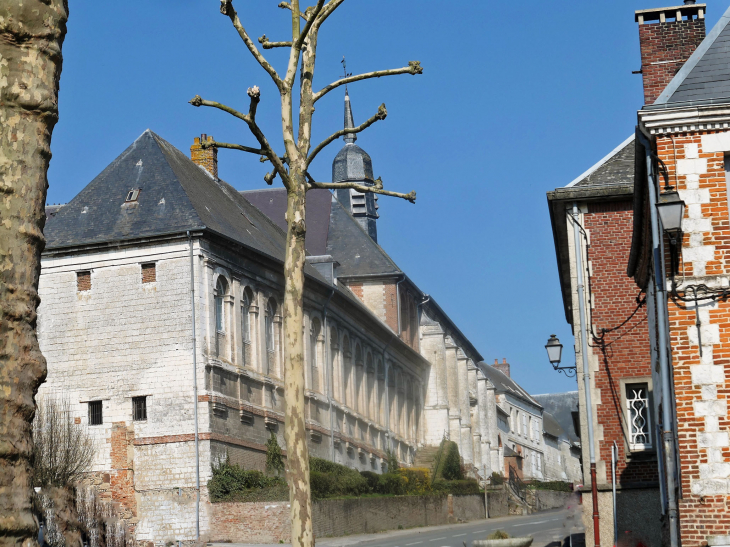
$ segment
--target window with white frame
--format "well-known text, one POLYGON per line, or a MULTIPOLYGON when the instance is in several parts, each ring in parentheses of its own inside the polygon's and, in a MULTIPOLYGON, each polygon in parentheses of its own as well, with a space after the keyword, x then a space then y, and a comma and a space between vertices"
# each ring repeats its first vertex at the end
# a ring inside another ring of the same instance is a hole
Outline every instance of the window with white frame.
POLYGON ((652 435, 652 427, 650 415, 649 390, 647 383, 625 384, 625 393, 629 441, 630 449, 635 451, 644 450, 648 450, 653 448, 652 435))

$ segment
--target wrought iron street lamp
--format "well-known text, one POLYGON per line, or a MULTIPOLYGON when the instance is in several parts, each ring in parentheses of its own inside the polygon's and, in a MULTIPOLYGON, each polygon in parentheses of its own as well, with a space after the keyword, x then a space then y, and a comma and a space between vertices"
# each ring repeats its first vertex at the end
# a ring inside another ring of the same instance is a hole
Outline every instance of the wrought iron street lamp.
POLYGON ((660 218, 663 229, 668 234, 673 245, 676 244, 678 235, 681 233, 681 225, 684 214, 685 204, 681 199, 676 190, 672 190, 659 195, 659 201, 656 205, 657 211, 660 218))
POLYGON ((567 367, 559 367, 561 360, 563 346, 556 335, 552 334, 549 339, 545 347, 547 351, 549 360, 554 369, 559 372, 562 372, 568 376, 571 377, 575 376, 577 366, 567 367))

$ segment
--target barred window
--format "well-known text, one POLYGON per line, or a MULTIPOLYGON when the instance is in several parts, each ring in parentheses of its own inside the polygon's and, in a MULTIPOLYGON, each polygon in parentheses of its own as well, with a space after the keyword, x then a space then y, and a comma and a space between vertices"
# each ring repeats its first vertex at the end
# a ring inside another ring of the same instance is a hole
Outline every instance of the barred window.
POLYGON ((631 450, 648 450, 653 448, 648 385, 644 383, 642 384, 627 384, 625 387, 626 392, 627 418, 629 434, 629 442, 631 450))
POLYGON ((133 421, 143 421, 147 420, 146 396, 142 396, 138 397, 132 397, 133 411, 133 421))
POLYGON ((102 425, 103 421, 102 405, 102 401, 90 401, 88 404, 88 421, 89 425, 102 425))

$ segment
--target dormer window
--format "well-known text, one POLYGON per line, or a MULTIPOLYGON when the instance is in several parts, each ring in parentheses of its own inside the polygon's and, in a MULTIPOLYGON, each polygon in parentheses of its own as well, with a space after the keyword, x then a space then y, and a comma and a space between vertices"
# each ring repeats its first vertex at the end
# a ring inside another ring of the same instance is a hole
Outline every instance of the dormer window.
POLYGON ((133 202, 137 201, 141 188, 136 188, 129 191, 126 197, 125 202, 133 202))

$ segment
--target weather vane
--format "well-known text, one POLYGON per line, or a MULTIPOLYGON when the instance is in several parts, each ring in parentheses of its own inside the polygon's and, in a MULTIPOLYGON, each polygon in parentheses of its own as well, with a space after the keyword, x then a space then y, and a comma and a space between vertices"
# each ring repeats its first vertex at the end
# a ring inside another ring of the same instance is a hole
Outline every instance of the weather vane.
MULTIPOLYGON (((351 74, 353 73, 347 73, 346 66, 346 60, 344 55, 341 63, 343 65, 344 77, 346 78, 353 75, 351 74)), ((347 89, 347 83, 346 85, 346 91, 347 89)))

